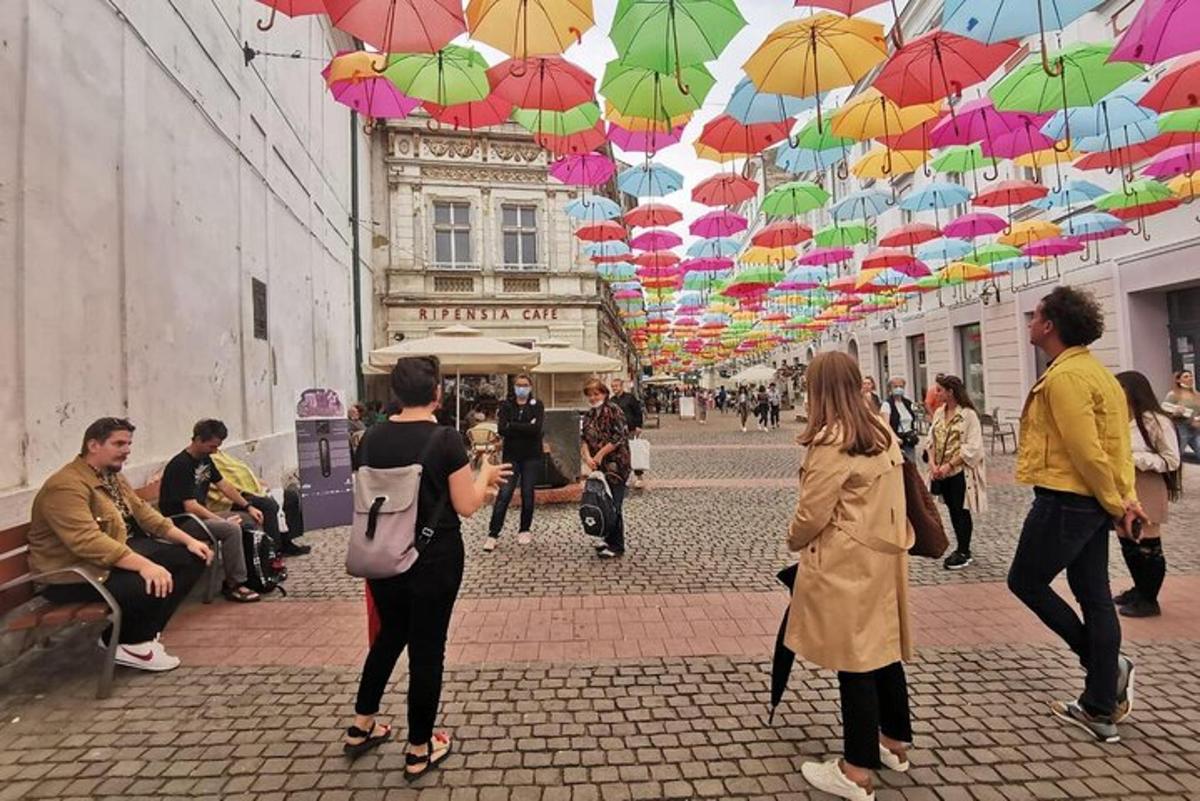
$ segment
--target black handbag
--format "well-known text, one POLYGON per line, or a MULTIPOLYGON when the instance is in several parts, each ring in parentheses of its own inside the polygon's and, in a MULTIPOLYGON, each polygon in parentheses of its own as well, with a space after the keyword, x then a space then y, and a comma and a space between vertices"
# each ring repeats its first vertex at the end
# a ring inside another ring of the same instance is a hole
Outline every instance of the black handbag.
POLYGON ((929 489, 930 495, 939 496, 943 495, 944 479, 931 479, 929 489))

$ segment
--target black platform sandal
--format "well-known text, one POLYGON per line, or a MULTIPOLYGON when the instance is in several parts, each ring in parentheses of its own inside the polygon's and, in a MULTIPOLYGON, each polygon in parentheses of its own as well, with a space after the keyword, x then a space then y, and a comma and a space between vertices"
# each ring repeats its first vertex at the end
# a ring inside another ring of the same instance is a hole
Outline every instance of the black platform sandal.
POLYGON ((450 754, 452 750, 452 742, 448 735, 441 732, 433 735, 429 744, 429 750, 426 754, 418 755, 410 752, 406 753, 406 763, 405 778, 407 782, 412 782, 427 774, 438 767, 450 754), (425 766, 418 770, 410 770, 408 769, 420 765, 425 766), (435 745, 443 746, 438 749, 435 745))
POLYGON ((353 725, 347 728, 346 733, 349 738, 363 738, 362 742, 356 743, 343 743, 343 753, 353 761, 391 738, 392 731, 391 727, 385 724, 379 724, 383 730, 383 734, 373 735, 376 725, 373 719, 371 725, 366 731, 353 725))

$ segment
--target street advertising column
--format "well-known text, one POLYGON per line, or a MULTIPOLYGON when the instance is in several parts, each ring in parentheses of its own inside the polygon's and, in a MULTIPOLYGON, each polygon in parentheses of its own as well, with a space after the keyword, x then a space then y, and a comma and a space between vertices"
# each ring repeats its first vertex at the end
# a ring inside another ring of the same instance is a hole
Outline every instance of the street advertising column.
POLYGON ((345 405, 339 391, 325 388, 310 388, 301 393, 295 424, 297 442, 301 504, 306 531, 350 525, 353 511, 353 483, 349 428, 345 405))

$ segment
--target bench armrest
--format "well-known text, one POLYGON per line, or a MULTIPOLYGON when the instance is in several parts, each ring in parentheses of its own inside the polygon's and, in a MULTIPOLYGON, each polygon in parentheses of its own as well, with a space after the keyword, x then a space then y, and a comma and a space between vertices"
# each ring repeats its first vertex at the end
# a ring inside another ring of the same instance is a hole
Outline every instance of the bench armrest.
POLYGON ((82 578, 96 590, 106 604, 111 610, 119 612, 120 608, 116 600, 107 589, 104 584, 86 571, 78 567, 69 567, 41 573, 30 573, 16 578, 0 586, 1 592, 54 575, 68 573, 74 573, 82 578))

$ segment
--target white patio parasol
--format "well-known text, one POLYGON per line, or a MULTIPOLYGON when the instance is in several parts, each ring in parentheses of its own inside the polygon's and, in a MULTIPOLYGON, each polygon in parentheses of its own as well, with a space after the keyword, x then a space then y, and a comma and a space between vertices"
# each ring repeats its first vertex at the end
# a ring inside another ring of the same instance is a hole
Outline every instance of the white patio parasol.
POLYGON ((774 381, 777 370, 766 365, 760 364, 746 368, 732 376, 730 380, 736 384, 754 384, 774 381))
POLYGON ((536 343, 535 348, 541 355, 541 361, 531 372, 538 375, 550 375, 550 399, 553 407, 556 395, 555 376, 559 374, 590 375, 623 371, 624 365, 620 360, 576 348, 566 342, 554 340, 544 340, 536 343))

